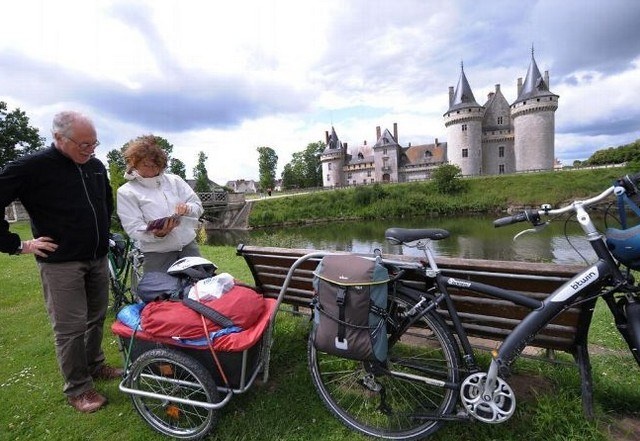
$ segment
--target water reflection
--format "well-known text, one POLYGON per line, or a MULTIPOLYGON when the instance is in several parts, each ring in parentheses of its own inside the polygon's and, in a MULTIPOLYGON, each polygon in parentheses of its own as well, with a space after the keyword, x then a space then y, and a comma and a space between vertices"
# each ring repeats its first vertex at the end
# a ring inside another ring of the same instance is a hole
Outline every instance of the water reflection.
POLYGON ((374 249, 379 248, 385 253, 418 256, 422 255, 420 251, 387 243, 384 239, 384 231, 390 227, 419 228, 443 228, 449 230, 451 234, 450 238, 432 243, 432 247, 437 256, 496 260, 550 262, 566 264, 585 264, 580 254, 589 262, 593 261, 595 256, 577 224, 573 223, 566 225, 566 237, 564 221, 553 223, 538 233, 521 235, 516 241, 512 240, 517 233, 527 228, 526 224, 513 225, 497 229, 491 224, 495 217, 483 216, 467 216, 452 218, 436 218, 400 220, 338 222, 263 230, 241 231, 209 231, 209 244, 235 246, 241 243, 262 246, 270 246, 372 253, 374 249))

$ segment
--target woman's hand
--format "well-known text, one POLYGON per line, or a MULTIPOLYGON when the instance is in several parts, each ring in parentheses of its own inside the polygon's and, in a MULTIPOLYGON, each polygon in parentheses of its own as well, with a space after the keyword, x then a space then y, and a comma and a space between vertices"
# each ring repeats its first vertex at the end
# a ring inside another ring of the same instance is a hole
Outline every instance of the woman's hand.
POLYGON ((181 216, 185 215, 189 212, 189 208, 187 204, 185 203, 178 203, 175 208, 175 212, 176 214, 181 216))
POLYGON ((172 231, 179 223, 178 219, 171 217, 169 217, 164 223, 162 228, 152 230, 153 233, 155 237, 164 237, 172 231))

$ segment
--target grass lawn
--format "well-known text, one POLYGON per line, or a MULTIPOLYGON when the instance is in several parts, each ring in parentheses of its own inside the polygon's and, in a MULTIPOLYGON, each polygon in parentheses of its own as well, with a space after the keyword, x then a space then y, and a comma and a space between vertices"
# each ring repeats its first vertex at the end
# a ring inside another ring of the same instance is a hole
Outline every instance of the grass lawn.
MULTIPOLYGON (((99 382, 96 387, 109 398, 109 406, 93 414, 80 414, 68 406, 61 392, 62 381, 56 364, 51 329, 45 311, 36 264, 32 256, 10 256, 1 254, 0 263, 0 440, 160 440, 165 438, 151 429, 136 413, 128 396, 118 391, 117 382, 99 382)), ((597 334, 590 336, 599 349, 592 353, 595 400, 597 419, 589 423, 582 415, 579 373, 571 363, 554 364, 520 359, 515 365, 515 375, 508 381, 516 390, 518 405, 516 413, 508 422, 496 426, 479 423, 449 423, 430 439, 444 441, 479 440, 637 440, 640 436, 640 369, 609 325, 610 317, 599 308, 596 314, 597 334)), ((210 440, 361 440, 365 439, 342 426, 323 406, 312 386, 306 366, 306 341, 308 321, 280 312, 277 322, 271 365, 271 378, 267 384, 256 383, 247 393, 235 397, 220 412, 219 422, 210 440)), ((202 246, 203 254, 217 264, 222 272, 227 272, 248 283, 252 281, 249 271, 241 257, 236 257, 234 248, 202 246)), ((120 365, 122 361, 115 338, 107 327, 105 334, 104 348, 109 362, 120 365)), ((11 226, 27 239, 29 234, 26 224, 11 226)), ((110 312, 108 325, 115 319, 110 312)), ((571 360, 560 353, 561 360, 571 360)))

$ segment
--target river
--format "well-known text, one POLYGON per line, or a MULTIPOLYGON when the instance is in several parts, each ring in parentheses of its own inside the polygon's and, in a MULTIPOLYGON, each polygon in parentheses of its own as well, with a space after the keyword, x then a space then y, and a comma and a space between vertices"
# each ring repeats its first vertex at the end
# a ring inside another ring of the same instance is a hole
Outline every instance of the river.
POLYGON ((431 243, 436 256, 513 261, 550 262, 562 264, 583 264, 594 261, 595 255, 575 220, 566 224, 563 219, 553 222, 537 233, 525 234, 514 240, 517 233, 530 227, 526 222, 499 228, 493 228, 494 217, 479 215, 450 218, 435 218, 400 220, 336 222, 301 226, 243 231, 208 231, 208 243, 212 245, 229 245, 236 246, 240 243, 255 245, 369 253, 379 247, 384 253, 417 256, 422 256, 420 251, 387 243, 384 239, 384 231, 390 227, 421 228, 445 228, 452 234, 449 238, 431 243))

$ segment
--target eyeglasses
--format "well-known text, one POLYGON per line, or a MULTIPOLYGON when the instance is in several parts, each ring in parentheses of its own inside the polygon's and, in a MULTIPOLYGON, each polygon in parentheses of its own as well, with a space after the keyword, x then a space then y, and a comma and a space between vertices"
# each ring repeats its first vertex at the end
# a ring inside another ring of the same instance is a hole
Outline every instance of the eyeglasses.
POLYGON ((79 143, 73 139, 67 136, 62 135, 66 138, 76 144, 79 148, 83 150, 87 150, 92 148, 96 148, 100 145, 100 141, 97 140, 93 143, 79 143))

